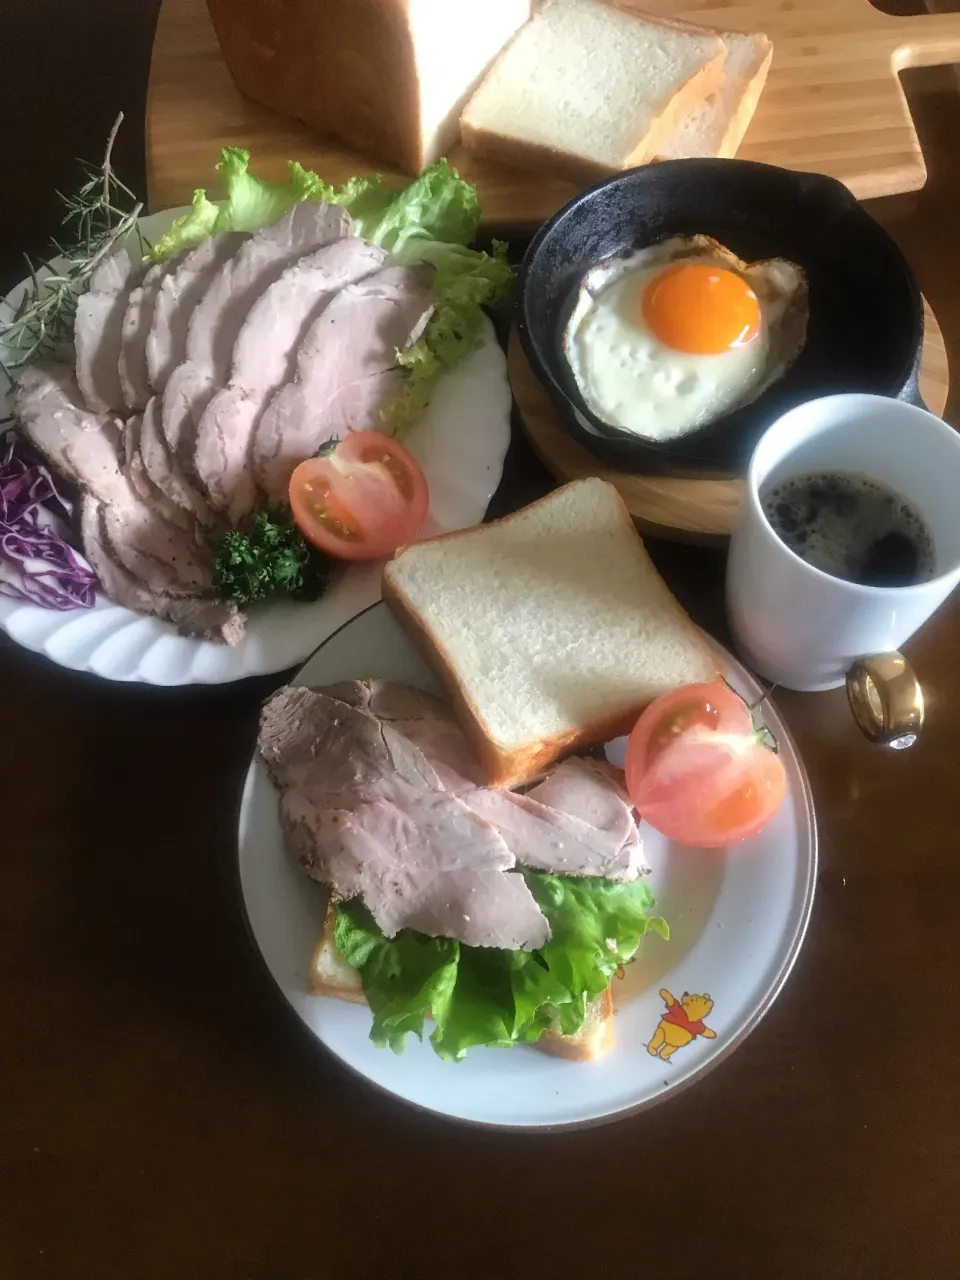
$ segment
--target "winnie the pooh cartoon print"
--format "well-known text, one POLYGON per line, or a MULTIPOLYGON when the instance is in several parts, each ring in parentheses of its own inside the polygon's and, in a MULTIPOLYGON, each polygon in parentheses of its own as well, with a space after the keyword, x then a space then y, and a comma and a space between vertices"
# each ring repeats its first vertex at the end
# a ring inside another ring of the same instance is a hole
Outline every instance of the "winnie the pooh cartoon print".
POLYGON ((663 988, 658 992, 667 1007, 647 1047, 649 1054, 668 1061, 675 1051, 690 1043, 699 1035, 709 1039, 716 1038, 716 1033, 704 1024, 703 1020, 713 1008, 713 1002, 709 994, 691 994, 685 991, 679 1001, 668 989, 663 988))

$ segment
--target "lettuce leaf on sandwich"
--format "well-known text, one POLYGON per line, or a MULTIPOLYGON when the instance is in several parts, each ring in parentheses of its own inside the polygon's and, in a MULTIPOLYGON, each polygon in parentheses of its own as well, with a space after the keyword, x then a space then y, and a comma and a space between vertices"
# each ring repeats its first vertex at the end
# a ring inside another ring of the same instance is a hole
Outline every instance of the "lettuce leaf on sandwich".
POLYGON ((575 878, 525 871, 525 879, 551 925, 552 939, 537 953, 470 947, 453 939, 431 938, 407 929, 387 940, 359 899, 336 907, 335 943, 342 957, 358 972, 373 1015, 372 1041, 400 1053, 410 1032, 422 1039, 428 1009, 437 1025, 429 1040, 442 1059, 461 1060, 472 1045, 507 1046, 535 1041, 557 1023, 564 1034, 576 1034, 583 1025, 590 1002, 605 991, 619 966, 633 958, 647 930, 669 937, 666 921, 650 913, 655 902, 644 881, 624 884, 591 877, 575 878))
POLYGON ((272 182, 249 173, 249 153, 241 148, 224 147, 217 167, 227 194, 222 201, 210 200, 204 190, 195 191, 191 211, 176 221, 152 249, 151 259, 157 263, 218 233, 228 230, 254 232, 278 220, 296 204, 306 200, 322 200, 343 205, 353 217, 357 235, 386 249, 393 265, 431 264, 435 269, 436 310, 421 339, 398 357, 410 373, 398 397, 383 411, 384 427, 400 435, 422 415, 438 376, 482 344, 482 306, 494 303, 510 292, 514 273, 506 258, 506 246, 497 244, 491 254, 468 248, 479 228, 480 208, 475 188, 442 159, 403 189, 386 189, 380 176, 351 179, 336 188, 293 161, 289 163, 286 182, 272 182))

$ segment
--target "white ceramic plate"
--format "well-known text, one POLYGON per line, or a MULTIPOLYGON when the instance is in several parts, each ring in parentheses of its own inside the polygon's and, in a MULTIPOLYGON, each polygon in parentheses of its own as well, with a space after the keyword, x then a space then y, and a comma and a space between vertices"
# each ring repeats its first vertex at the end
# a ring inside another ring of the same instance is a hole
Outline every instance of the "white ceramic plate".
MULTIPOLYGON (((402 1057, 369 1042, 370 1013, 363 1007, 308 994, 305 977, 325 912, 326 892, 298 869, 283 847, 276 792, 256 758, 247 775, 239 822, 239 867, 242 895, 254 939, 275 982, 299 1017, 326 1048, 372 1083, 410 1103, 463 1121, 515 1128, 551 1128, 594 1123, 651 1105, 697 1080, 744 1039, 776 998, 799 952, 812 906, 817 862, 815 821, 808 783, 786 728, 771 708, 764 717, 778 739, 789 780, 789 794, 775 818, 761 833, 732 850, 691 850, 677 846, 644 825, 642 831, 657 907, 671 924, 671 941, 648 937, 623 980, 615 982, 616 1046, 596 1063, 570 1063, 530 1048, 470 1050, 462 1063, 441 1062, 428 1045, 411 1038, 402 1057), (659 990, 710 997, 713 1006, 701 1019, 714 1038, 699 1034, 664 1060, 657 1030, 667 1008, 659 990)), ((297 675, 297 683, 320 685, 350 678, 381 677, 440 692, 437 684, 383 603, 367 610, 324 643, 297 675)), ((755 699, 761 692, 752 677, 724 651, 729 678, 743 696, 755 699)), ((607 747, 610 758, 622 764, 622 740, 607 747)))
MULTIPOLYGON (((346 569, 322 599, 309 605, 287 602, 251 608, 246 638, 236 647, 180 636, 169 622, 141 616, 100 596, 93 610, 54 611, 0 597, 0 629, 26 648, 41 653, 62 666, 119 681, 137 681, 159 685, 216 684, 279 671, 303 661, 322 640, 380 597, 380 563, 346 569)), ((422 465, 430 487, 430 519, 424 532, 435 533, 480 523, 500 480, 510 436, 511 399, 505 357, 488 320, 485 345, 440 381, 426 415, 403 441, 422 465)), ((154 241, 183 210, 176 208, 141 219, 142 234, 154 241)), ((8 384, 0 372, 0 420, 9 414, 8 384)), ((27 284, 25 280, 0 303, 0 309, 15 306, 27 284)), ((0 361, 6 352, 0 343, 0 361)))

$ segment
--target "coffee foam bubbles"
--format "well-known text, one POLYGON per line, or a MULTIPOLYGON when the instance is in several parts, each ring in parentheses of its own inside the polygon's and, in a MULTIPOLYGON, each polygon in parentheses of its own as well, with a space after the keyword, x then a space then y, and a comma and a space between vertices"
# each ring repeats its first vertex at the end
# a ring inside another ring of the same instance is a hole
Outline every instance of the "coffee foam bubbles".
POLYGON ((791 550, 819 570, 845 580, 877 583, 883 585, 902 585, 929 580, 935 573, 934 541, 921 517, 909 503, 885 485, 858 473, 821 472, 804 474, 781 481, 761 494, 762 510, 774 531, 791 550))

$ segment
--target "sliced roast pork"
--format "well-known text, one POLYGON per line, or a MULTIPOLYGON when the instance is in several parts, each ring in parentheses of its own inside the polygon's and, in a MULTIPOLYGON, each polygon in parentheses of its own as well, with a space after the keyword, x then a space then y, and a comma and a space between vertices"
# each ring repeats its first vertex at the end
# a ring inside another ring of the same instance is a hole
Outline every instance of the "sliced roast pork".
POLYGON ((326 695, 369 712, 414 743, 424 755, 436 773, 443 788, 454 793, 468 792, 484 783, 483 772, 476 754, 457 721, 449 704, 439 698, 407 685, 375 679, 326 686, 326 695))
POLYGON ((176 270, 185 256, 181 253, 151 267, 129 296, 122 324, 121 345, 118 362, 118 371, 125 404, 131 409, 143 410, 152 393, 147 370, 146 345, 152 324, 158 295, 164 278, 176 270))
POLYGON ((192 468, 197 424, 214 393, 228 381, 233 350, 243 324, 256 299, 291 265, 305 255, 350 233, 350 217, 341 207, 320 202, 305 202, 294 207, 287 215, 250 238, 216 273, 194 311, 188 329, 185 359, 172 373, 164 389, 161 424, 170 449, 185 468, 192 468))
POLYGON ((185 635, 224 642, 233 646, 243 638, 246 620, 234 603, 213 599, 193 599, 155 594, 119 563, 107 538, 103 523, 105 506, 96 499, 87 495, 83 500, 81 514, 81 531, 84 554, 97 576, 105 595, 119 604, 140 613, 159 617, 171 622, 185 635))
POLYGON ((185 359, 188 328, 194 310, 221 268, 249 237, 245 233, 225 232, 210 237, 195 248, 186 253, 173 270, 161 279, 155 298, 151 326, 146 338, 145 349, 148 383, 155 391, 162 392, 172 372, 185 359))
POLYGON ((307 330, 342 287, 360 280, 381 268, 386 256, 382 250, 353 236, 326 246, 296 262, 257 299, 243 323, 233 351, 229 383, 217 391, 203 412, 198 425, 193 468, 216 509, 226 512, 232 523, 238 523, 254 508, 257 494, 250 467, 250 445, 261 414, 272 395, 294 376, 296 355, 307 330))
POLYGON ((459 797, 443 790, 432 766, 410 740, 369 712, 317 691, 289 686, 269 698, 261 718, 259 750, 281 792, 280 815, 292 851, 311 876, 329 885, 339 898, 361 897, 387 937, 404 928, 460 939, 470 945, 532 950, 545 944, 550 928, 515 866, 515 859, 494 827, 477 816, 459 797))
POLYGON ((167 499, 190 513, 205 527, 215 527, 216 517, 208 502, 171 452, 161 428, 162 398, 157 394, 149 400, 143 412, 140 436, 140 450, 145 470, 150 480, 167 499))
POLYGON ((72 366, 48 359, 41 360, 19 372, 14 393, 13 408, 24 434, 58 473, 107 504, 123 501, 128 491, 128 483, 122 472, 122 450, 121 423, 109 415, 95 414, 85 407, 72 366))
POLYGON ((390 267, 341 290, 306 334, 298 352, 295 378, 277 393, 266 408, 254 437, 253 464, 259 487, 274 501, 284 500, 293 468, 324 442, 349 430, 378 427, 380 411, 397 391, 403 376, 397 367, 396 353, 418 339, 432 312, 432 268, 390 267))
POLYGON ((123 501, 105 506, 102 517, 104 533, 117 561, 154 593, 181 596, 212 595, 212 557, 208 547, 197 537, 196 528, 186 529, 165 519, 157 507, 145 502, 130 485, 123 501))
POLYGON ((140 414, 132 414, 124 423, 122 431, 123 473, 139 497, 145 502, 159 511, 165 519, 186 530, 192 530, 196 522, 190 513, 170 500, 154 485, 145 468, 140 448, 142 421, 140 414))
POLYGON ((551 873, 578 876, 599 876, 613 881, 632 882, 645 873, 640 838, 628 799, 609 768, 600 762, 583 758, 573 758, 560 762, 544 781, 525 794, 480 788, 462 794, 466 804, 497 828, 521 865, 551 873))
POLYGON ((371 680, 336 686, 336 697, 363 707, 417 744, 447 788, 460 795, 473 810, 497 827, 521 865, 558 874, 599 876, 616 881, 633 881, 646 872, 639 833, 621 773, 602 761, 576 756, 560 762, 543 780, 524 794, 487 788, 475 753, 448 704, 423 692, 394 682, 371 680))
MULTIPOLYGON (((83 409, 72 368, 52 362, 41 362, 22 371, 14 396, 14 408, 24 433, 54 467, 101 504, 97 522, 114 561, 142 583, 148 593, 184 596, 212 594, 212 558, 193 521, 170 521, 161 504, 146 498, 128 476, 120 425, 115 420, 83 409)), ((136 447, 135 427, 127 430, 126 443, 132 449, 136 447)))
POLYGON ((119 364, 124 319, 130 295, 143 274, 143 266, 122 247, 109 254, 94 270, 87 291, 78 297, 74 325, 77 381, 87 407, 95 412, 124 411, 125 403, 119 372, 119 364))
POLYGON ((419 750, 436 775, 438 786, 456 795, 478 815, 497 829, 519 864, 555 874, 600 876, 615 881, 633 881, 646 872, 636 820, 619 772, 600 760, 576 757, 560 762, 540 783, 523 794, 484 787, 477 757, 448 704, 429 694, 394 682, 367 680, 327 686, 325 695, 374 716, 386 727, 407 739, 419 750))

